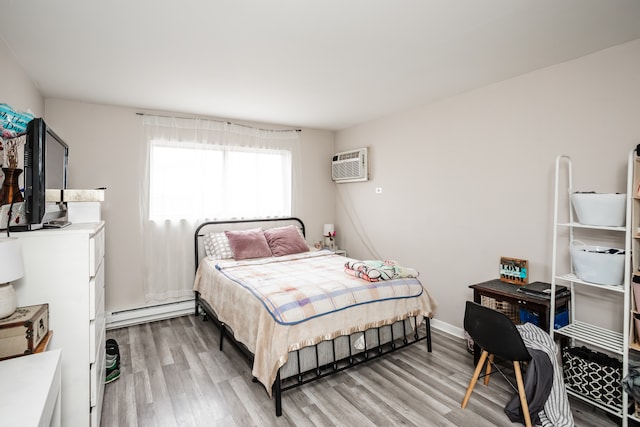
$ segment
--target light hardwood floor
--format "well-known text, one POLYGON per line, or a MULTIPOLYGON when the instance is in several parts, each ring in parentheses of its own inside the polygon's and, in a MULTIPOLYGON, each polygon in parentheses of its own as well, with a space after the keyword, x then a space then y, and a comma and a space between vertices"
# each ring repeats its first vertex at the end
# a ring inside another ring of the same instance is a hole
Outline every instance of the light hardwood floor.
MULTIPOLYGON (((503 378, 493 375, 488 388, 479 382, 466 409, 461 409, 460 404, 473 371, 472 356, 466 352, 464 341, 433 330, 433 352, 429 355, 424 342, 338 374, 284 393, 282 417, 275 417, 273 400, 269 398, 261 384, 253 382, 247 362, 229 342, 220 353, 217 329, 212 322, 204 322, 194 315, 107 331, 107 337, 118 340, 121 353, 121 378, 106 385, 101 425, 105 427, 118 426, 334 426, 513 426, 502 409, 513 393, 503 378)), ((618 425, 602 412, 572 398, 571 404, 577 427, 618 425)))

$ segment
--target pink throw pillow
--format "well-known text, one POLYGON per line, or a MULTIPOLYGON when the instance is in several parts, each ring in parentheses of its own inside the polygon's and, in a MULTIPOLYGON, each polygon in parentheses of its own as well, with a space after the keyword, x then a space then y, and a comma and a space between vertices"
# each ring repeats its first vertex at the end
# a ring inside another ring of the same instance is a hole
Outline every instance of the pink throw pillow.
POLYGON ((234 259, 238 260, 256 258, 271 257, 272 254, 261 227, 255 229, 236 231, 224 231, 227 237, 232 251, 234 259))
POLYGON ((288 226, 269 229, 263 232, 274 257, 305 252, 309 252, 309 248, 297 229, 293 226, 288 226))

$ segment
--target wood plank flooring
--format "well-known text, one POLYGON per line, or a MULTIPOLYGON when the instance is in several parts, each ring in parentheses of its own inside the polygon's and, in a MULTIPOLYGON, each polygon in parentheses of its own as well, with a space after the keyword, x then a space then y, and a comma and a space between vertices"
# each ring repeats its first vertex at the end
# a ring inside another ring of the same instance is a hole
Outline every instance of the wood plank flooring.
MULTIPOLYGON (((261 384, 253 382, 247 362, 235 347, 228 342, 220 353, 217 329, 212 322, 204 322, 193 315, 107 331, 107 338, 115 338, 119 344, 121 355, 121 375, 119 379, 106 385, 101 425, 105 427, 142 426, 394 426, 513 426, 502 409, 513 393, 503 378, 494 375, 488 388, 479 382, 466 409, 461 409, 460 405, 473 370, 472 356, 467 352, 463 341, 438 331, 433 330, 433 352, 429 355, 424 342, 338 374, 283 393, 283 417, 275 417, 274 404, 261 384)), ((571 404, 576 426, 614 426, 618 424, 604 413, 571 397, 571 404)))

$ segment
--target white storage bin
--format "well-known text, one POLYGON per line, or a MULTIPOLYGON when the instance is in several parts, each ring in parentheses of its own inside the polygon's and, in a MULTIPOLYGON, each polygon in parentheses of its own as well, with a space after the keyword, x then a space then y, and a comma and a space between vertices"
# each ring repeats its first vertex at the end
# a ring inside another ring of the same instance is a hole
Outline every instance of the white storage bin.
POLYGON ((626 221, 626 194, 608 193, 573 193, 571 196, 572 203, 578 218, 578 222, 585 225, 606 226, 624 226, 626 221))
POLYGON ((570 251, 575 273, 578 278, 583 281, 601 285, 621 286, 624 281, 624 261, 625 259, 624 250, 597 246, 588 246, 578 241, 573 241, 570 247, 570 251))
POLYGON ((86 223, 101 222, 101 202, 67 202, 67 221, 74 223, 86 223))

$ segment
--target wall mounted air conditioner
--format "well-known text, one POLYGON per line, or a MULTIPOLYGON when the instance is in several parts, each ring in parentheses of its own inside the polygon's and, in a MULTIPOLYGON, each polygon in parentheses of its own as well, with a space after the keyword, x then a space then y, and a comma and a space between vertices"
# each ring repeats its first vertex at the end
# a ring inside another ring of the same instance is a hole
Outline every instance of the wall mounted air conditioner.
POLYGON ((359 149, 352 150, 334 154, 332 160, 332 179, 337 183, 355 182, 368 180, 368 148, 361 148, 359 149))

